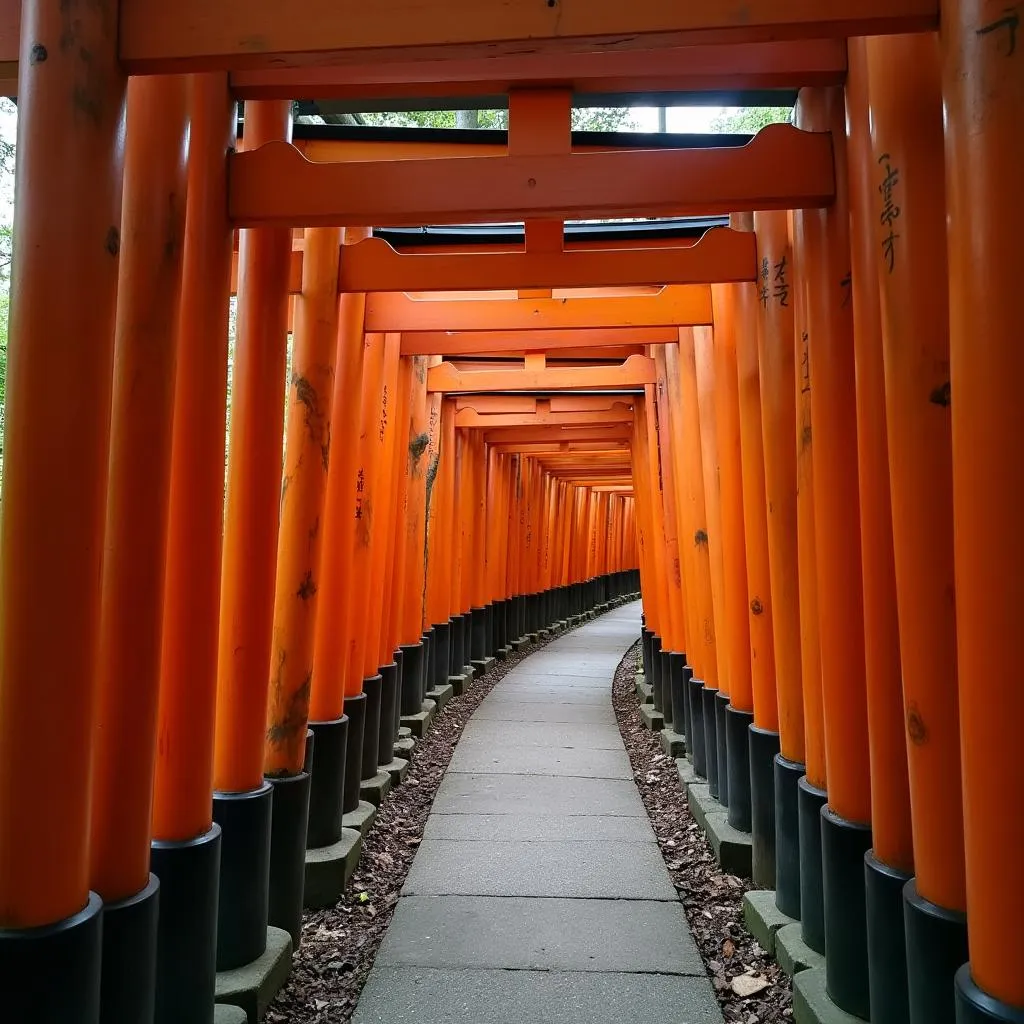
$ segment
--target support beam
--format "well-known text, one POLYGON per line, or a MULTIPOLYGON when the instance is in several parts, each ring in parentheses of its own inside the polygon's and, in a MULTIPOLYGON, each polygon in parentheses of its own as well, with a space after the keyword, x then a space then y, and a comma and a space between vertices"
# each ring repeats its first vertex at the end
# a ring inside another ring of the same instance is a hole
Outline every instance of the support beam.
POLYGON ((482 438, 488 444, 527 444, 537 442, 548 442, 571 443, 592 441, 597 442, 629 442, 632 437, 632 424, 613 424, 593 423, 588 425, 564 426, 554 429, 549 426, 540 426, 529 420, 526 425, 502 427, 487 429, 482 438))
POLYGON ((602 358, 624 358, 644 345, 670 343, 678 337, 678 331, 673 325, 662 327, 628 327, 612 328, 487 331, 408 331, 402 334, 402 355, 421 355, 470 356, 484 354, 521 355, 527 352, 570 352, 575 357, 584 358, 589 349, 602 358), (612 350, 598 352, 599 348, 612 350))
POLYGON ((633 418, 632 406, 622 403, 614 409, 604 412, 538 412, 531 414, 516 413, 502 414, 482 414, 472 409, 459 410, 456 415, 456 426, 490 429, 500 427, 519 427, 532 426, 541 427, 625 423, 631 423, 633 418))
POLYGON ((551 367, 538 370, 520 368, 480 370, 460 370, 450 362, 443 362, 429 369, 427 377, 427 392, 475 392, 542 391, 633 388, 654 383, 656 378, 653 360, 648 356, 634 355, 618 366, 612 365, 585 367, 551 367))
POLYGON ((407 226, 441 222, 481 222, 531 219, 721 215, 736 211, 825 207, 835 196, 831 135, 803 132, 789 125, 768 125, 747 146, 696 149, 595 152, 500 157, 313 163, 289 143, 274 143, 229 157, 229 214, 235 226, 353 226, 372 224, 407 226))

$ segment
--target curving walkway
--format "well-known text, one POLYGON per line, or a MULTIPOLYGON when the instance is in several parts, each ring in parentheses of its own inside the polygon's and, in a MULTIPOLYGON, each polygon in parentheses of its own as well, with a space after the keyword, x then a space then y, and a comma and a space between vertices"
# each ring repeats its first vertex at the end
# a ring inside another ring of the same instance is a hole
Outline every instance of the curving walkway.
POLYGON ((638 794, 611 705, 611 682, 618 663, 640 633, 640 602, 614 610, 559 639, 523 661, 499 683, 470 720, 440 787, 402 896, 356 1010, 353 1024, 568 1024, 575 1021, 588 1024, 720 1024, 722 1018, 638 794))

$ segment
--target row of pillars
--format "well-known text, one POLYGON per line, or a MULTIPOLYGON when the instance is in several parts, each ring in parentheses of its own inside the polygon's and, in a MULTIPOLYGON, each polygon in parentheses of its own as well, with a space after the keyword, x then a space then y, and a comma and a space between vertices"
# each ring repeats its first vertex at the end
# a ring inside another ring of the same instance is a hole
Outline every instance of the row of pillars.
POLYGON ((1016 806, 1024 793, 1024 763, 1018 746, 1024 713, 1016 622, 1024 593, 1024 551, 1017 508, 1024 481, 1019 285, 1024 218, 1024 63, 1016 16, 998 10, 982 21, 984 4, 943 4, 944 39, 929 35, 850 40, 847 88, 802 90, 795 112, 799 128, 833 133, 838 198, 827 210, 754 213, 760 275, 756 284, 713 286, 715 329, 687 329, 659 358, 659 383, 637 424, 636 471, 645 621, 645 663, 660 707, 736 828, 751 832, 754 881, 775 891, 779 909, 800 921, 805 942, 825 956, 828 994, 843 1010, 876 1024, 1024 1021, 1024 890, 1014 869, 1024 847, 1024 825, 1016 806))
MULTIPOLYGON (((363 331, 364 295, 336 293, 343 247, 366 232, 307 229, 302 284, 288 347, 290 229, 240 232, 236 343, 228 381, 232 233, 226 217, 226 155, 234 144, 236 113, 224 75, 120 79, 100 12, 82 14, 82 53, 92 50, 88 97, 79 94, 80 56, 53 45, 44 77, 22 62, 14 270, 2 504, 2 675, 0 679, 0 979, 11 1020, 126 1023, 212 1021, 216 974, 254 962, 265 952, 269 924, 300 938, 306 852, 339 842, 345 814, 359 808, 360 783, 392 762, 401 716, 422 713, 426 691, 485 666, 506 643, 639 590, 632 494, 600 492, 547 472, 534 457, 495 449, 479 431, 457 428, 455 401, 427 391, 427 357, 402 357, 399 337, 363 331)), ((255 146, 290 133, 290 103, 254 102, 247 106, 246 143, 255 146)), ((58 5, 25 5, 44 38, 58 5)))

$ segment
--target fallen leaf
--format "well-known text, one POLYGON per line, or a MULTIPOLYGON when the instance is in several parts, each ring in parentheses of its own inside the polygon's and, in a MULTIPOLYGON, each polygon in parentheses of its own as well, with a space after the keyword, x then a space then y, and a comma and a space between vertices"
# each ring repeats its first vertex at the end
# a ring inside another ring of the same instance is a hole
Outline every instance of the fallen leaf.
POLYGON ((727 939, 723 942, 722 949, 723 954, 726 958, 730 958, 734 955, 735 947, 731 939, 727 939))
POLYGON ((732 979, 731 984, 732 991, 741 998, 748 998, 768 988, 770 984, 768 980, 760 976, 745 974, 736 977, 732 979))

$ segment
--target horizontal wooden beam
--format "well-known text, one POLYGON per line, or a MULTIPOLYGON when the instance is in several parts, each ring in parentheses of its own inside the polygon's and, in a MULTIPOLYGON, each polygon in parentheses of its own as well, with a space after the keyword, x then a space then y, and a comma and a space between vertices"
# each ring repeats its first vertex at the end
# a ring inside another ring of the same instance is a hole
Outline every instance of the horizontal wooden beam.
POLYGON ((631 400, 622 396, 608 395, 578 394, 553 395, 546 397, 511 394, 466 394, 453 396, 456 410, 471 409, 481 414, 504 413, 534 414, 539 411, 600 413, 631 406, 631 400))
POLYGON ((596 424, 631 423, 633 419, 633 411, 631 406, 623 404, 614 409, 601 412, 538 412, 531 414, 519 413, 497 414, 482 414, 471 408, 456 411, 456 426, 471 427, 489 430, 501 427, 556 427, 589 425, 596 424))
POLYGON ((695 46, 644 51, 583 52, 558 55, 538 54, 459 59, 443 61, 376 62, 237 72, 231 76, 232 91, 241 99, 292 99, 343 100, 469 96, 500 96, 523 84, 557 82, 578 95, 619 93, 779 89, 840 84, 846 76, 846 45, 839 39, 808 40, 731 45, 695 46))
POLYGON ((544 442, 521 443, 509 442, 490 442, 491 446, 500 452, 516 453, 532 457, 552 452, 571 452, 604 453, 622 449, 628 450, 629 442, 624 439, 620 441, 606 441, 544 442))
POLYGON ((397 253, 385 240, 373 237, 345 248, 340 266, 339 287, 342 292, 489 290, 536 288, 601 288, 627 285, 708 284, 756 280, 756 240, 753 233, 716 228, 709 230, 696 245, 673 248, 626 247, 614 249, 537 252, 471 253, 434 255, 397 253))
POLYGON ((444 393, 520 391, 545 391, 640 388, 658 382, 654 360, 647 356, 634 355, 618 366, 612 365, 584 367, 547 367, 537 370, 527 368, 478 370, 461 370, 447 360, 427 370, 427 391, 444 393))
POLYGON ((229 215, 235 226, 356 226, 370 224, 413 226, 429 223, 672 216, 703 216, 745 211, 823 207, 833 201, 836 189, 831 134, 804 132, 790 125, 776 124, 764 128, 747 146, 698 149, 583 152, 549 155, 313 163, 288 142, 275 142, 229 156, 229 215))
POLYGON ((625 357, 633 352, 628 349, 648 344, 670 343, 678 340, 678 331, 675 326, 663 327, 636 327, 586 329, 452 332, 444 331, 411 331, 402 334, 401 351, 403 355, 426 355, 467 356, 487 354, 520 355, 529 352, 540 352, 578 355, 589 350, 604 357, 603 349, 611 350, 607 358, 625 357))
POLYGON ((713 324, 710 287, 702 285, 675 285, 663 288, 658 294, 650 296, 577 298, 567 301, 560 298, 540 299, 487 299, 450 301, 414 299, 403 293, 376 293, 366 296, 365 330, 375 332, 439 331, 499 331, 544 330, 703 326, 713 324))
POLYGON ((633 435, 632 423, 620 424, 593 423, 584 425, 542 426, 530 423, 525 425, 491 428, 487 429, 483 435, 485 443, 492 444, 505 443, 509 444, 538 442, 557 443, 572 443, 586 441, 602 442, 621 441, 630 443, 633 435))
MULTIPOLYGON (((351 0, 292 0, 285 9, 278 0, 179 0, 121 0, 118 48, 127 71, 134 74, 335 64, 487 57, 514 54, 641 50, 670 46, 743 43, 913 32, 937 27, 939 0, 746 0, 706 0, 702 3, 682 3, 678 0, 558 0, 554 3, 510 3, 506 0, 450 0, 441 18, 432 0, 376 0, 372 5, 351 0)), ((58 39, 41 43, 58 46, 58 39)))

